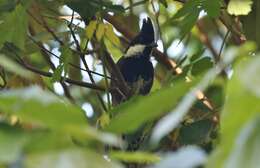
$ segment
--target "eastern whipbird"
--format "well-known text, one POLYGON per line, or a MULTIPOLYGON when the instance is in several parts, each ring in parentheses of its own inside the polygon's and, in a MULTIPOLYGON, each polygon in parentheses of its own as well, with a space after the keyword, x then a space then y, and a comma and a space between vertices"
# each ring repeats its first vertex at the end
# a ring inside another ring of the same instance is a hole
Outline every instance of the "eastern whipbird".
MULTIPOLYGON (((124 55, 121 57, 117 63, 117 65, 123 76, 126 83, 130 89, 132 95, 145 95, 149 93, 153 84, 154 73, 154 69, 152 64, 150 60, 150 56, 153 48, 158 47, 155 41, 153 25, 150 18, 146 18, 148 19, 143 19, 142 27, 139 33, 130 43, 130 44, 126 50, 124 55)), ((130 98, 130 97, 125 98, 118 90, 114 90, 111 94, 112 94, 112 99, 113 105, 117 105, 126 100, 130 98)), ((113 88, 113 81, 111 84, 113 88)), ((113 73, 112 76, 113 79, 113 73)))

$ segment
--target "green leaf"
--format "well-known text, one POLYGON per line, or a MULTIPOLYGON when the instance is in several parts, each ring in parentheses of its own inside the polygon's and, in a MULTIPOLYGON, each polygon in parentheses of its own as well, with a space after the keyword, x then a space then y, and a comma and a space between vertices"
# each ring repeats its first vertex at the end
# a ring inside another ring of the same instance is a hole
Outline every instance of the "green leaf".
POLYGON ((30 123, 38 125, 55 129, 64 129, 71 126, 79 128, 82 128, 87 126, 84 116, 81 109, 71 104, 66 100, 64 100, 49 92, 43 90, 38 87, 29 87, 31 88, 13 90, 11 91, 2 91, 0 94, 0 111, 9 114, 14 114, 18 116, 23 122, 30 123))
POLYGON ((96 3, 96 1, 94 0, 89 1, 81 0, 65 0, 66 4, 73 10, 77 12, 84 20, 86 19, 90 19, 95 15, 98 10, 99 12, 99 10, 101 6, 100 6, 101 4, 100 3, 96 3))
POLYGON ((165 88, 146 96, 139 96, 134 98, 127 102, 120 105, 114 109, 111 113, 117 114, 111 121, 106 130, 117 133, 129 133, 134 131, 146 122, 151 121, 160 116, 170 111, 177 104, 179 99, 188 91, 192 84, 190 83, 188 84, 181 81, 179 83, 175 83, 173 87, 165 88))
POLYGON ((259 131, 260 123, 260 115, 257 115, 259 116, 253 119, 243 127, 238 136, 236 140, 235 144, 227 161, 226 166, 227 167, 243 168, 246 167, 258 167, 255 165, 259 165, 259 160, 260 150, 259 152, 260 144, 260 135, 259 131))
POLYGON ((22 77, 29 79, 33 79, 34 75, 33 73, 25 69, 15 62, 4 55, 0 54, 0 66, 1 66, 6 70, 10 72, 12 72, 22 77))
POLYGON ((0 12, 1 14, 5 12, 9 12, 15 9, 16 4, 15 0, 0 0, 0 12))
POLYGON ((111 1, 107 1, 93 0, 89 1, 83 0, 65 0, 66 4, 73 10, 80 14, 80 15, 84 20, 86 19, 90 19, 98 12, 102 12, 100 13, 106 12, 124 13, 124 9, 123 6, 119 5, 113 5, 111 1))
POLYGON ((105 32, 106 26, 105 28, 105 24, 101 23, 97 25, 99 26, 98 27, 96 33, 97 40, 100 41, 103 37, 105 32))
POLYGON ((227 10, 229 14, 238 16, 239 15, 248 15, 248 14, 251 10, 251 5, 252 7, 253 1, 251 0, 230 0, 230 2, 229 2, 227 10))
POLYGON ((178 11, 174 16, 172 19, 174 20, 179 19, 188 15, 195 9, 193 8, 198 8, 199 5, 201 5, 201 0, 194 0, 190 1, 187 1, 181 9, 179 10, 178 11))
POLYGON ((168 4, 166 0, 159 0, 159 1, 166 9, 168 6, 168 4))
POLYGON ((110 41, 111 42, 116 46, 119 47, 120 45, 120 39, 118 38, 113 30, 113 28, 111 24, 107 24, 106 30, 105 34, 106 36, 110 41))
POLYGON ((115 47, 111 41, 106 38, 105 37, 104 42, 106 47, 108 51, 113 57, 115 61, 119 60, 120 58, 123 54, 119 48, 115 47))
POLYGON ((204 57, 200 59, 193 64, 191 74, 192 72, 192 75, 196 76, 203 73, 204 72, 208 70, 213 67, 213 61, 212 63, 211 58, 207 57, 204 57))
POLYGON ((28 168, 41 168, 45 167, 54 168, 64 168, 62 167, 71 168, 75 168, 75 166, 78 168, 123 168, 120 164, 110 161, 105 160, 102 155, 89 151, 84 151, 76 148, 73 148, 64 150, 56 151, 51 151, 32 154, 28 155, 25 159, 25 167, 28 168))
POLYGON ((97 27, 97 21, 95 20, 91 21, 90 22, 86 29, 86 37, 90 40, 91 40, 97 27))
MULTIPOLYGON (((229 81, 227 91, 227 100, 226 98, 224 109, 221 116, 221 142, 218 147, 210 158, 208 163, 208 167, 213 168, 222 167, 227 164, 227 159, 233 157, 234 157, 232 152, 236 147, 236 140, 241 133, 240 131, 246 124, 259 117, 260 113, 260 103, 259 105, 260 97, 260 82, 259 78, 260 68, 260 59, 259 55, 255 56, 256 57, 251 58, 246 61, 244 60, 234 68, 234 73, 231 80, 229 81)), ((247 138, 251 135, 243 134, 244 138, 247 138)), ((254 155, 250 152, 245 155, 254 155)), ((251 161, 248 161, 246 164, 251 161)), ((243 167, 243 163, 241 166, 243 167)))
POLYGON ((189 12, 191 13, 187 13, 189 14, 185 16, 182 20, 178 21, 178 25, 180 29, 180 34, 181 40, 191 31, 194 25, 195 25, 200 13, 201 9, 197 7, 195 7, 189 12))
POLYGON ((213 127, 213 122, 210 120, 200 120, 202 121, 198 121, 186 126, 182 126, 180 129, 179 136, 179 142, 184 145, 197 144, 201 144, 208 141, 210 132, 212 127, 213 127))
POLYGON ((73 54, 70 48, 68 47, 70 46, 63 46, 59 49, 61 49, 60 64, 64 65, 63 66, 64 76, 66 76, 68 72, 69 64, 70 61, 73 54))
POLYGON ((63 63, 62 65, 61 63, 55 70, 52 77, 51 81, 54 82, 59 82, 62 78, 62 74, 64 67, 63 63))
POLYGON ((203 150, 196 146, 189 146, 185 147, 179 148, 177 152, 173 152, 166 154, 163 157, 162 161, 157 164, 155 164, 154 168, 193 168, 200 167, 205 163, 207 158, 206 154, 203 150))
POLYGON ((0 75, 0 88, 5 86, 6 82, 5 81, 4 75, 3 77, 1 73, 0 75))
POLYGON ((219 16, 220 12, 221 3, 220 0, 205 0, 202 4, 203 9, 207 12, 208 16, 212 17, 210 18, 215 18, 219 16))
POLYGON ((126 162, 137 163, 155 163, 159 161, 160 161, 160 157, 157 155, 151 153, 143 152, 128 152, 116 151, 112 151, 114 152, 110 152, 109 155, 112 159, 114 159, 126 162))
POLYGON ((23 133, 22 133, 20 129, 8 126, 7 124, 0 123, 0 164, 3 163, 10 163, 15 161, 21 156, 23 147, 28 140, 26 135, 23 133))
POLYGON ((27 20, 27 16, 26 9, 21 5, 17 5, 14 11, 11 12, 6 15, 3 21, 0 25, 1 38, 0 39, 0 48, 2 48, 2 47, 5 42, 9 42, 12 43, 21 49, 24 49, 27 32, 27 24, 28 24, 27 20))

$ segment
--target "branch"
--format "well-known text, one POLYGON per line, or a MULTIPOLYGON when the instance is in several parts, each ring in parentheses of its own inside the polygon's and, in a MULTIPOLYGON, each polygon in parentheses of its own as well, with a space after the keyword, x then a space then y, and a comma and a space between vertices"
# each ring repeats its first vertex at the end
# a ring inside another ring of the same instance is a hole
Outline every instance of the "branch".
MULTIPOLYGON (((81 70, 87 72, 89 72, 96 75, 101 76, 105 78, 107 78, 111 80, 115 80, 116 79, 112 79, 110 76, 104 75, 100 73, 93 71, 84 69, 79 66, 74 64, 70 62, 69 61, 69 65, 73 67, 81 70)), ((52 52, 48 50, 37 42, 34 38, 28 35, 28 36, 32 42, 33 42, 41 49, 52 55, 58 59, 62 59, 61 58, 52 52)))
MULTIPOLYGON (((68 78, 64 77, 61 78, 68 83, 83 87, 96 90, 101 91, 105 91, 105 88, 104 88, 100 86, 91 84, 86 82, 78 81, 68 78)), ((20 66, 21 65, 28 70, 29 70, 42 76, 49 77, 53 77, 53 73, 42 71, 29 65, 28 64, 19 62, 20 66)))

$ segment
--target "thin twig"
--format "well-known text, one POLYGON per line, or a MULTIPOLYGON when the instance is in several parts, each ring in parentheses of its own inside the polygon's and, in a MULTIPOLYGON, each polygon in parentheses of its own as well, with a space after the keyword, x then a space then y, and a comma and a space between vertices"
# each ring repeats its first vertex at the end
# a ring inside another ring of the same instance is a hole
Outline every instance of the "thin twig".
MULTIPOLYGON (((75 43, 76 47, 78 51, 78 52, 82 53, 80 45, 78 40, 77 39, 75 34, 71 26, 71 24, 68 24, 68 27, 71 33, 73 39, 75 43)), ((87 72, 91 82, 95 85, 95 81, 92 75, 89 71, 89 68, 86 61, 84 57, 85 55, 83 54, 81 54, 79 55, 87 71, 88 69, 88 72, 87 72)), ((96 94, 105 112, 106 111, 107 111, 106 105, 105 104, 101 96, 97 91, 96 94)), ((71 21, 70 23, 74 22, 73 21, 74 16, 74 12, 73 10, 71 21)))
MULTIPOLYGON (((33 41, 40 49, 42 49, 45 51, 58 59, 62 59, 60 57, 47 49, 45 47, 43 48, 42 47, 33 37, 29 36, 28 36, 32 42, 33 41)), ((111 80, 116 80, 114 79, 113 79, 109 76, 102 74, 99 73, 94 71, 89 70, 90 73, 100 76, 105 78, 105 77, 111 80)), ((83 71, 88 72, 88 70, 81 68, 81 67, 70 62, 69 61, 69 65, 70 65, 75 68, 79 69, 83 71)))
POLYGON ((226 33, 222 42, 218 56, 218 60, 219 59, 218 61, 222 58, 221 57, 225 44, 227 38, 230 33, 230 31, 229 29, 226 33))

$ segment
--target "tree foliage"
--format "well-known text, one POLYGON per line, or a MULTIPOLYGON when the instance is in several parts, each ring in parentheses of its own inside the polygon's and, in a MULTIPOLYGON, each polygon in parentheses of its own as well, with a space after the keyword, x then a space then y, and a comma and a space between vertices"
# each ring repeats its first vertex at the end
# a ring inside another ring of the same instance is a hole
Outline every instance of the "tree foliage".
POLYGON ((256 0, 132 0, 125 1, 107 0, 59 0, 53 1, 31 0, 0 0, 0 168, 15 167, 36 168, 45 167, 58 168, 62 167, 95 168, 111 167, 116 168, 130 167, 177 168, 204 167, 253 168, 259 166, 259 128, 260 64, 258 49, 259 43, 259 11, 260 3, 256 0), (154 83, 150 94, 143 96, 135 95, 129 100, 115 107, 112 106, 110 81, 115 80, 123 94, 129 93, 120 73, 116 73, 115 78, 111 78, 111 73, 118 70, 115 63, 123 54, 129 43, 139 31, 139 21, 147 15, 153 19, 156 28, 159 47, 152 52, 152 59, 155 70, 154 83), (140 148, 135 151, 127 151, 127 141, 124 137, 138 133, 141 129, 145 140, 139 144, 140 148))

